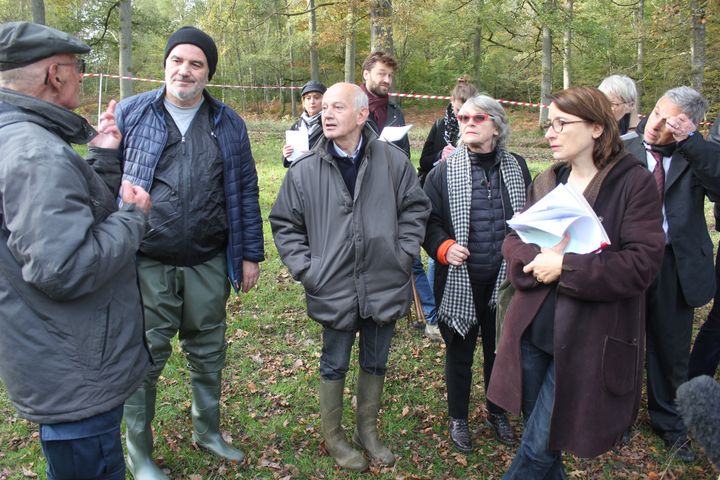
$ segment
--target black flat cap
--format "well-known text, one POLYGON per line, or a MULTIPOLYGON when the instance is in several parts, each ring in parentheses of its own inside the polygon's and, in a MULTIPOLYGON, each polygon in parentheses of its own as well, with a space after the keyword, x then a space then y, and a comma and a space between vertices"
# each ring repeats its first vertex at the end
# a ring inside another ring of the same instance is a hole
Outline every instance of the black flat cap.
POLYGON ((0 24, 0 70, 4 71, 22 67, 56 54, 88 54, 91 49, 88 45, 76 38, 64 32, 43 25, 27 22, 9 22, 0 24))
POLYGON ((327 89, 323 84, 315 80, 311 80, 302 87, 301 92, 301 97, 308 93, 313 92, 318 92, 323 95, 327 89))

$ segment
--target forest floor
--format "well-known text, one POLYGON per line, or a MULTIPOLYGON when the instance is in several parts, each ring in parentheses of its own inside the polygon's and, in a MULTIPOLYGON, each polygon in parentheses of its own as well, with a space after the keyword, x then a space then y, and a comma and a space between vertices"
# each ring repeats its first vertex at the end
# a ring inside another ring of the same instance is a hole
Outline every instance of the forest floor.
MULTIPOLYGON (((443 376, 444 345, 430 341, 404 319, 398 322, 391 352, 379 432, 399 459, 393 468, 372 467, 367 474, 346 473, 337 468, 322 446, 317 390, 318 362, 321 351, 321 328, 306 317, 303 291, 279 260, 267 220, 264 226, 266 254, 258 287, 248 294, 232 295, 228 301, 227 364, 224 375, 222 428, 227 440, 247 452, 247 460, 239 466, 223 462, 198 449, 191 439, 190 390, 185 360, 178 344, 160 380, 155 430, 157 463, 174 479, 298 479, 371 478, 400 480, 421 479, 499 479, 507 469, 516 449, 497 443, 485 421, 482 354, 477 348, 471 397, 470 424, 476 451, 466 455, 455 450, 448 441, 445 387, 443 376)), ((567 475, 574 479, 709 479, 718 475, 697 444, 692 445, 699 458, 694 465, 681 464, 651 431, 644 400, 629 443, 590 461, 564 454, 567 475)), ((0 389, 0 458, 0 480, 46 478, 37 425, 17 418, 2 384, 0 389)), ((262 216, 265 221, 286 171, 279 162, 283 131, 292 119, 248 117, 248 125, 260 180, 262 216)), ((509 110, 513 132, 509 148, 526 158, 534 175, 549 164, 550 152, 536 125, 535 110, 509 110)), ((408 122, 417 124, 410 135, 415 163, 432 121, 442 114, 442 106, 436 109, 407 109, 408 122)), ((357 355, 354 351, 346 388, 346 409, 344 424, 350 433, 354 425, 354 391, 357 379, 357 355)), ((696 330, 709 311, 707 306, 696 311, 696 330)), ((512 417, 517 434, 521 434, 521 418, 512 417)))

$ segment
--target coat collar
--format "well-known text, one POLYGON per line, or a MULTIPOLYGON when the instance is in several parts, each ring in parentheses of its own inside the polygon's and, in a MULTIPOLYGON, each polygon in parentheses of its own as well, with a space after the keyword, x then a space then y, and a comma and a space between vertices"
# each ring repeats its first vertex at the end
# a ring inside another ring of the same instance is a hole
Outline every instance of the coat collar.
POLYGON ((0 101, 19 108, 15 112, 14 121, 27 121, 35 123, 55 133, 69 143, 80 144, 85 144, 97 135, 95 129, 81 116, 61 106, 6 88, 0 88, 0 101))

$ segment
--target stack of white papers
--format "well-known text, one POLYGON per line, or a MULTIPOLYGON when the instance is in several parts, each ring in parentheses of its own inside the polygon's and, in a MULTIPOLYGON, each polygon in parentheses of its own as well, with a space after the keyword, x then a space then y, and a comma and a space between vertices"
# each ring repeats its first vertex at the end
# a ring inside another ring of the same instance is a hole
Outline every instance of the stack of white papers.
POLYGON ((409 124, 404 126, 388 126, 384 127, 379 137, 379 141, 380 140, 388 142, 393 142, 398 141, 408 134, 413 125, 409 124))
POLYGON ((582 194, 578 192, 571 186, 565 184, 561 184, 524 212, 517 215, 507 222, 510 227, 514 229, 522 240, 526 243, 536 244, 542 247, 551 247, 559 243, 567 232, 571 238, 564 252, 583 254, 587 253, 598 252, 610 244, 608 236, 599 219, 582 194))
POLYGON ((302 155, 309 151, 309 141, 307 131, 296 130, 298 131, 290 130, 286 130, 286 144, 291 145, 293 149, 292 155, 288 158, 288 162, 293 162, 302 155))

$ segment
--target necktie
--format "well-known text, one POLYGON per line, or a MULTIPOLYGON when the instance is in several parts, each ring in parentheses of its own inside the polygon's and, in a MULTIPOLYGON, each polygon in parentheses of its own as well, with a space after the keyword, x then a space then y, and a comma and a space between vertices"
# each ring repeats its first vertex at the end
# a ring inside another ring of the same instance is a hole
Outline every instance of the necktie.
POLYGON ((656 161, 655 167, 653 171, 653 176, 656 182, 658 192, 660 196, 661 202, 664 201, 665 174, 663 163, 663 156, 660 152, 652 151, 651 149, 650 153, 656 161))

